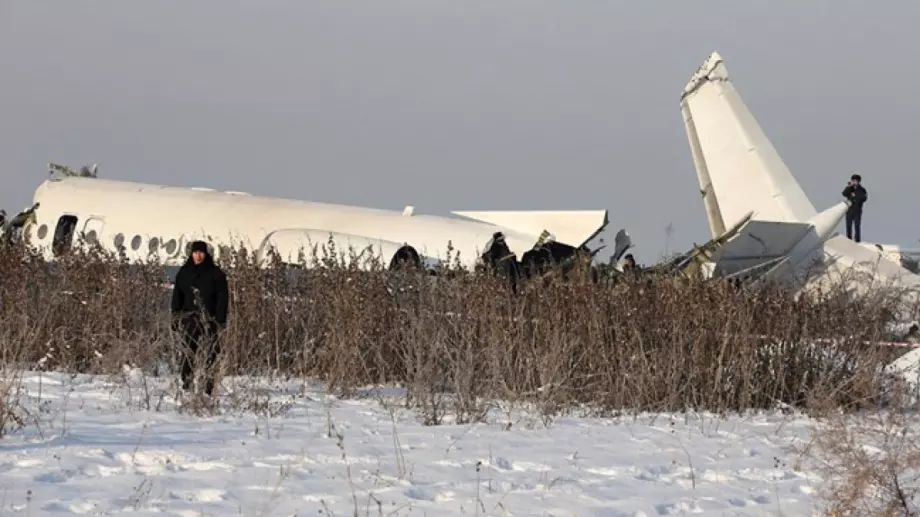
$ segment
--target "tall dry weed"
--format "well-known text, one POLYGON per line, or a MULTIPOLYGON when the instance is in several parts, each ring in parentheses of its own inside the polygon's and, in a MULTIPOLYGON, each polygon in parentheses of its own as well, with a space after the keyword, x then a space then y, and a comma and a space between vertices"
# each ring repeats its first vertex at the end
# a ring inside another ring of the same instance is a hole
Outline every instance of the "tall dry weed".
MULTIPOLYGON (((880 289, 877 297, 857 303, 832 295, 794 298, 781 288, 766 285, 753 292, 740 291, 725 283, 662 277, 631 279, 595 278, 576 268, 563 279, 524 281, 514 293, 504 278, 452 268, 437 276, 411 271, 388 271, 384 262, 359 269, 356 255, 320 247, 309 251, 299 264, 283 264, 275 257, 263 268, 246 249, 222 249, 219 258, 229 277, 231 292, 229 327, 221 338, 221 371, 226 375, 258 375, 279 378, 320 378, 344 396, 368 385, 397 384, 408 387, 412 404, 422 408, 432 424, 448 413, 462 421, 477 421, 497 398, 537 404, 551 415, 577 406, 603 415, 621 412, 697 409, 721 413, 786 406, 806 408, 816 400, 845 404, 868 400, 881 377, 880 368, 898 352, 863 344, 881 338, 895 300, 880 289), (817 337, 839 341, 835 346, 808 344, 817 337)), ((59 261, 47 262, 26 248, 8 247, 0 251, 0 316, 3 353, 25 366, 84 373, 116 373, 126 364, 155 374, 161 365, 175 363, 176 339, 168 324, 169 291, 163 288, 164 270, 156 261, 133 266, 101 251, 77 249, 59 261)))
POLYGON ((916 517, 920 514, 920 416, 917 412, 916 402, 901 391, 888 390, 883 404, 874 404, 858 411, 842 411, 831 406, 815 421, 811 440, 797 447, 796 451, 812 471, 821 477, 819 498, 829 516, 851 516, 916 517))
MULTIPOLYGON (((506 279, 457 267, 441 268, 437 276, 409 270, 389 271, 384 261, 359 269, 357 254, 315 247, 297 264, 284 264, 274 256, 264 268, 247 249, 222 249, 218 260, 228 275, 231 294, 229 325, 222 337, 218 369, 223 375, 321 379, 342 396, 360 396, 368 385, 398 385, 406 388, 405 405, 416 408, 426 424, 480 421, 497 401, 535 405, 548 417, 574 410, 602 415, 699 409, 721 414, 782 407, 806 410, 822 420, 808 453, 828 475, 827 497, 839 515, 913 515, 920 454, 914 434, 917 413, 894 402, 882 368, 905 350, 865 344, 883 339, 892 314, 902 313, 900 293, 884 286, 857 300, 832 285, 825 293, 795 298, 782 288, 768 284, 747 292, 723 283, 663 276, 620 278, 576 268, 565 277, 525 281, 513 292, 506 279)), ((0 246, 0 353, 6 373, 0 381, 0 435, 23 424, 25 416, 18 404, 17 372, 37 369, 122 376, 126 366, 159 376, 165 364, 175 366, 179 342, 170 327, 164 268, 155 261, 134 265, 99 250, 76 249, 68 256, 50 263, 28 248, 0 246)), ((232 398, 277 411, 261 398, 234 388, 232 398)), ((194 400, 188 406, 204 414, 214 410, 208 403, 194 400)), ((160 405, 147 396, 146 409, 160 405)))

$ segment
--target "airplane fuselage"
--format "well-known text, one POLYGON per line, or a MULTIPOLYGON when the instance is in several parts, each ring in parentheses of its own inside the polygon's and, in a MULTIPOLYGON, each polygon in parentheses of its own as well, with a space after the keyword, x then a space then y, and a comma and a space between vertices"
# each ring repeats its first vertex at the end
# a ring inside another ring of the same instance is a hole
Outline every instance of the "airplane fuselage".
POLYGON ((385 264, 404 246, 411 246, 426 262, 445 260, 449 244, 453 250, 451 260, 473 268, 497 231, 502 233, 508 246, 519 257, 540 241, 539 235, 478 221, 351 206, 251 195, 246 193, 147 184, 85 177, 66 176, 44 180, 35 191, 34 202, 40 204, 24 231, 48 259, 53 259, 81 239, 90 244, 97 243, 110 252, 123 253, 130 262, 146 261, 153 257, 165 265, 178 265, 185 261, 190 242, 203 239, 214 248, 245 246, 263 259, 271 248, 278 252, 284 261, 297 262, 299 252, 304 251, 309 262, 312 247, 326 245, 331 238, 338 252, 348 252, 349 246, 358 254, 370 245, 385 264))

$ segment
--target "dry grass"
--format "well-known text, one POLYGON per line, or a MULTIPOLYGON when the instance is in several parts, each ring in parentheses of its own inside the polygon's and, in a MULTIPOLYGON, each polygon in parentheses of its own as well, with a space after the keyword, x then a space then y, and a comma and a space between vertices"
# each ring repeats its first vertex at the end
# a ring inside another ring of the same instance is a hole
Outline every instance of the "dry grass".
POLYGON ((854 416, 839 415, 822 421, 816 428, 807 458, 811 460, 813 471, 820 473, 824 479, 822 499, 829 502, 828 513, 835 516, 867 516, 904 517, 920 515, 920 444, 916 430, 920 420, 914 411, 901 410, 874 411, 854 416))
MULTIPOLYGON (((460 422, 477 421, 496 400, 536 403, 549 416, 577 407, 598 414, 650 411, 703 410, 720 413, 781 407, 811 408, 833 404, 867 404, 873 400, 882 366, 899 351, 863 345, 864 340, 881 340, 887 315, 895 310, 893 297, 880 290, 876 297, 857 303, 830 295, 796 300, 780 289, 767 286, 754 293, 742 293, 724 284, 662 277, 619 283, 604 275, 597 283, 577 269, 565 280, 531 281, 513 293, 505 280, 482 273, 446 269, 437 277, 411 271, 388 272, 384 264, 363 272, 341 255, 336 259, 315 249, 308 270, 276 263, 260 269, 246 250, 224 251, 221 261, 231 281, 231 315, 221 346, 220 370, 223 375, 321 379, 340 395, 353 395, 369 385, 400 385, 409 389, 409 404, 421 410, 429 424, 437 424, 447 415, 460 422), (838 346, 802 345, 813 337, 840 339, 838 346)), ((156 375, 163 363, 175 365, 177 341, 167 322, 169 291, 161 287, 166 275, 156 262, 132 267, 98 251, 75 251, 65 259, 49 264, 23 248, 0 250, 0 318, 2 355, 26 368, 118 375, 126 364, 156 375)))
MULTIPOLYGON (((877 515, 912 514, 914 486, 910 475, 920 463, 916 441, 904 435, 917 417, 884 398, 882 367, 904 350, 864 345, 883 338, 885 323, 900 310, 897 293, 882 287, 859 301, 835 292, 797 299, 775 286, 762 286, 755 292, 741 292, 725 284, 655 276, 621 281, 602 273, 596 282, 584 271, 574 270, 566 278, 526 282, 513 293, 506 281, 483 273, 444 268, 438 277, 411 271, 387 271, 384 263, 362 272, 351 259, 317 250, 297 268, 277 262, 260 269, 246 250, 224 250, 219 260, 230 278, 231 300, 229 326, 221 341, 220 374, 268 379, 320 379, 341 396, 364 396, 369 386, 394 385, 408 388, 402 404, 415 409, 427 424, 480 421, 498 403, 536 405, 546 418, 576 410, 594 415, 624 415, 645 412, 701 410, 721 414, 780 408, 805 410, 823 419, 809 453, 829 474, 828 497, 839 515, 857 514, 869 507, 877 515), (883 453, 872 455, 860 447, 870 438, 883 453), (811 338, 837 339, 836 346, 808 344, 811 338), (871 411, 887 403, 888 412, 871 411)), ((25 424, 18 398, 16 372, 38 369, 121 376, 127 366, 161 376, 164 363, 176 372, 178 342, 168 323, 169 290, 164 289, 165 272, 157 262, 132 267, 99 251, 80 251, 51 264, 24 247, 0 247, 0 351, 7 374, 0 383, 0 435, 25 424)), ((229 398, 237 407, 272 414, 285 411, 254 386, 233 388, 229 398)), ((142 408, 158 409, 164 395, 141 390, 142 408)), ((213 401, 194 399, 183 407, 195 412, 214 412, 213 401)))

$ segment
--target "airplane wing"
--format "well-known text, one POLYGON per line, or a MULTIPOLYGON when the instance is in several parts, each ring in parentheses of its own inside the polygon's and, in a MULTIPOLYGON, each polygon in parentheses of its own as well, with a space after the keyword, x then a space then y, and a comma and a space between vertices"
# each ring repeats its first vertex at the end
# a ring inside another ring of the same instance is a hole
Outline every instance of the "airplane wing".
POLYGON ((838 277, 852 268, 865 275, 866 281, 857 283, 861 287, 871 287, 875 280, 893 283, 915 290, 920 289, 920 275, 915 274, 904 268, 898 263, 889 259, 880 251, 855 242, 837 233, 825 242, 824 251, 827 258, 829 271, 835 273, 838 277))
MULTIPOLYGON (((887 283, 892 282, 901 287, 910 290, 907 296, 915 296, 920 286, 920 277, 887 258, 876 250, 861 245, 837 233, 822 244, 826 261, 823 267, 827 275, 816 275, 811 282, 827 282, 846 274, 851 275, 855 273, 862 276, 861 281, 848 283, 856 290, 868 290, 882 282, 887 283)), ((760 273, 754 273, 757 282, 765 280, 781 273, 787 265, 788 256, 783 255, 775 257, 768 257, 760 263, 743 270, 725 275, 726 277, 743 276, 749 271, 753 272, 760 269, 760 273)), ((744 257, 739 257, 742 264, 744 257)))
POLYGON ((879 253, 888 259, 894 262, 899 263, 902 267, 915 274, 920 274, 920 248, 907 248, 892 244, 883 244, 862 242, 861 245, 879 253))
POLYGON ((528 234, 539 235, 545 230, 551 232, 557 242, 576 247, 584 245, 602 231, 609 223, 607 210, 555 211, 452 211, 453 214, 528 234))
POLYGON ((883 254, 894 257, 908 257, 917 260, 920 256, 920 248, 908 248, 893 244, 886 244, 862 242, 860 244, 865 247, 881 252, 883 254))

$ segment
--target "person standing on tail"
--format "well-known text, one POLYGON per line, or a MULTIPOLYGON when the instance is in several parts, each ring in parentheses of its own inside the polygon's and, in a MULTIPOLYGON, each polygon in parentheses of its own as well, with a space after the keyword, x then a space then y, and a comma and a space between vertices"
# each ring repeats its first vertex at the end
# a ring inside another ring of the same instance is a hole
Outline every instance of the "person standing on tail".
POLYGON ((190 255, 176 275, 171 304, 171 311, 173 318, 173 328, 181 334, 184 346, 182 355, 181 376, 184 390, 190 390, 192 383, 194 358, 199 348, 204 348, 207 356, 205 368, 207 381, 205 391, 209 396, 213 394, 214 380, 213 368, 219 353, 218 332, 226 327, 229 298, 229 293, 226 275, 214 262, 206 243, 202 241, 194 241, 190 247, 190 255))
POLYGON ((861 243, 861 221, 863 206, 868 198, 867 191, 861 184, 861 176, 858 174, 853 174, 849 182, 842 193, 843 197, 847 199, 850 203, 846 215, 846 230, 847 238, 861 243))

